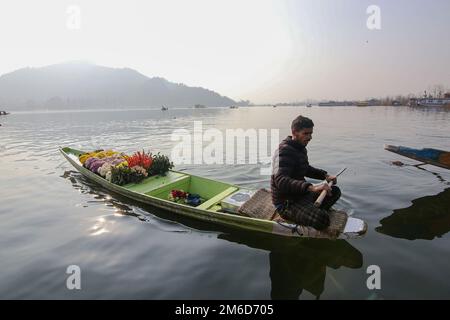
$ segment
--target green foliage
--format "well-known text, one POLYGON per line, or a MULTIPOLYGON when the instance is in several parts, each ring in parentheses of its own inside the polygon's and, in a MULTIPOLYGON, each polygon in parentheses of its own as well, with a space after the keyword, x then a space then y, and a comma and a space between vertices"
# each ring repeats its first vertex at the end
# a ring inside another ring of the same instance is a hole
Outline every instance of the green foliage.
POLYGON ((141 181, 147 176, 143 174, 144 173, 138 171, 133 168, 129 168, 129 167, 124 166, 122 167, 112 167, 111 172, 111 182, 118 185, 124 185, 128 183, 137 183, 141 181))
POLYGON ((153 155, 153 162, 151 166, 148 171, 150 175, 164 175, 175 166, 173 164, 166 155, 161 155, 159 152, 155 155, 153 155))
POLYGON ((127 183, 128 183, 128 175, 132 172, 130 171, 132 170, 127 167, 112 167, 111 172, 111 182, 118 185, 123 185, 127 183))

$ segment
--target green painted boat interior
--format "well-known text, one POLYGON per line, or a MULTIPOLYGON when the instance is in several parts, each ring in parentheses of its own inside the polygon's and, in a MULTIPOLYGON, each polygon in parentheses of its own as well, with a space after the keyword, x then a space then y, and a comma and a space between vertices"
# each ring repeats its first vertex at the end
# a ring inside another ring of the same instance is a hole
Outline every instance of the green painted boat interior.
POLYGON ((128 190, 144 194, 161 199, 167 200, 170 191, 175 189, 184 191, 193 194, 197 194, 206 201, 196 207, 199 209, 209 209, 218 203, 223 199, 232 193, 238 190, 238 188, 226 183, 215 181, 208 179, 178 172, 171 171, 165 176, 156 176, 148 178, 137 184, 131 184, 123 186, 128 190))
MULTIPOLYGON (((175 189, 184 191, 193 194, 197 194, 205 201, 195 208, 206 210, 215 211, 221 210, 220 201, 222 200, 239 189, 239 188, 230 184, 201 177, 193 176, 185 173, 174 171, 170 171, 164 176, 153 176, 145 179, 141 182, 136 184, 128 184, 123 186, 125 189, 157 198, 167 200, 170 191, 175 189)), ((69 155, 71 154, 77 157, 85 152, 69 148, 63 148, 62 150, 69 155)))

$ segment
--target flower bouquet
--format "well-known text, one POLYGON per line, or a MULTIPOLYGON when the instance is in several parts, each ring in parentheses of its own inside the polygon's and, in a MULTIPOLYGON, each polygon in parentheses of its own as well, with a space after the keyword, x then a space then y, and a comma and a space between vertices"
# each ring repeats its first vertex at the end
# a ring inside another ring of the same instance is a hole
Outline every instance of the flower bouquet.
POLYGON ((98 150, 93 152, 85 153, 79 156, 80 161, 84 167, 97 174, 109 181, 116 184, 121 185, 129 183, 139 183, 148 176, 157 175, 165 175, 169 170, 173 168, 173 163, 169 161, 168 157, 159 153, 154 156, 149 152, 136 152, 131 156, 111 150, 98 150))
POLYGON ((203 201, 203 199, 197 194, 191 194, 182 190, 173 189, 175 190, 171 190, 168 196, 168 200, 171 201, 183 204, 194 206, 194 207, 200 205, 203 201))

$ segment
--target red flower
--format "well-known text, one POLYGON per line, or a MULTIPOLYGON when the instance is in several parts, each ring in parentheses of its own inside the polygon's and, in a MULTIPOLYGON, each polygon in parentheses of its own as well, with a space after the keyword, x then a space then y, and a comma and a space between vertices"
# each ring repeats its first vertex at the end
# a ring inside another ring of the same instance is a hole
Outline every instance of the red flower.
POLYGON ((151 166, 153 162, 153 160, 151 156, 151 153, 146 154, 143 150, 142 154, 141 152, 137 152, 127 159, 128 165, 130 168, 134 166, 140 166, 148 170, 151 166))
POLYGON ((179 190, 173 190, 172 189, 171 194, 174 199, 181 198, 185 198, 187 197, 187 193, 183 191, 179 190))

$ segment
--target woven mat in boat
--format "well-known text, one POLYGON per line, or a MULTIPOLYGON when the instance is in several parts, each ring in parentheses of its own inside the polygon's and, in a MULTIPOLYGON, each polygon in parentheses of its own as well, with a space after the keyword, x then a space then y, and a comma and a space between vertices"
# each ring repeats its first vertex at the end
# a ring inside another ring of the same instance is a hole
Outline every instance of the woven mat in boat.
MULTIPOLYGON (((238 209, 239 214, 250 217, 281 222, 287 222, 292 223, 292 222, 284 220, 279 214, 275 212, 275 208, 272 203, 270 190, 260 189, 247 201, 238 209)), ((330 219, 330 226, 326 229, 321 231, 308 226, 299 226, 299 232, 308 237, 325 238, 336 237, 343 231, 347 221, 348 215, 344 212, 331 209, 329 213, 330 219)))
POLYGON ((271 196, 271 192, 265 189, 260 189, 247 201, 239 208, 238 212, 242 215, 260 219, 271 220, 275 212, 275 208, 272 203, 271 196))

